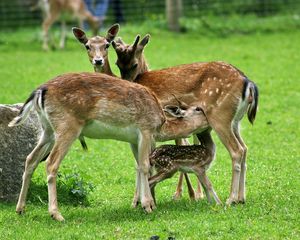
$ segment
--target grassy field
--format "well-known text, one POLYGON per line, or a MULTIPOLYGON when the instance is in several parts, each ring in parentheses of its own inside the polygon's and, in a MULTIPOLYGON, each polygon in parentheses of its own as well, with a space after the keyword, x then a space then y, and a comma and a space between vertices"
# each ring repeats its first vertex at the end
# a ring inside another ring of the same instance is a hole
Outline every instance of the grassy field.
MULTIPOLYGON (((249 78, 256 82, 260 90, 259 110, 254 127, 245 119, 242 125, 242 134, 248 147, 247 204, 229 207, 219 207, 211 206, 204 200, 197 202, 190 202, 186 190, 181 200, 174 202, 172 197, 177 181, 176 177, 157 185, 157 209, 151 214, 145 214, 141 208, 132 209, 130 205, 133 196, 135 180, 135 166, 128 144, 116 141, 88 140, 89 152, 84 153, 77 141, 61 165, 60 173, 79 173, 86 183, 91 183, 96 187, 88 196, 88 203, 80 204, 70 199, 67 191, 61 187, 58 191, 60 209, 66 220, 64 224, 55 222, 49 217, 47 210, 47 190, 45 176, 45 164, 41 163, 34 176, 26 214, 22 216, 15 215, 15 204, 0 203, 0 239, 148 239, 156 234, 161 239, 172 237, 179 239, 300 239, 300 156, 299 152, 300 86, 299 80, 300 70, 299 31, 291 31, 244 35, 232 35, 222 38, 195 32, 178 35, 154 28, 124 26, 119 34, 126 41, 133 41, 136 34, 150 32, 152 38, 145 51, 146 56, 152 69, 156 69, 179 64, 200 61, 221 60, 231 63, 246 73, 249 78)), ((39 40, 39 29, 24 29, 13 32, 0 32, 0 103, 10 104, 24 101, 35 87, 58 74, 75 71, 92 71, 83 47, 70 37, 65 51, 42 52, 39 40)), ((210 178, 220 198, 224 203, 229 194, 231 175, 231 161, 225 148, 214 134, 217 145, 217 157, 209 173, 210 178)), ((114 50, 110 49, 111 64, 116 73, 114 50)))

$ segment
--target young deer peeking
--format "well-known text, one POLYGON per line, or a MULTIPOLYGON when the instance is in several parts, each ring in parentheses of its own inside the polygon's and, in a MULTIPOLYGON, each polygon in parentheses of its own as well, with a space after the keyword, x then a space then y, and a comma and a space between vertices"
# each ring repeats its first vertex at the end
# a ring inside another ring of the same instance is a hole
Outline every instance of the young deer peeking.
POLYGON ((211 183, 207 177, 206 172, 211 164, 215 157, 215 145, 208 130, 202 133, 197 135, 202 145, 179 146, 175 145, 162 145, 154 150, 151 154, 149 158, 151 167, 154 167, 157 173, 149 178, 149 183, 151 192, 155 202, 155 188, 156 184, 166 179, 172 177, 177 171, 186 172, 192 172, 196 174, 204 189, 207 197, 207 199, 211 204, 211 195, 217 204, 221 204, 221 202, 214 190, 211 183))
POLYGON ((118 56, 117 64, 120 70, 121 78, 138 83, 151 89, 162 103, 162 105, 172 103, 172 95, 176 95, 180 100, 188 104, 196 101, 204 111, 207 117, 210 127, 215 131, 222 142, 227 149, 232 159, 232 172, 231 191, 226 203, 229 205, 233 203, 244 203, 246 199, 245 187, 246 171, 246 160, 247 148, 240 134, 239 128, 241 120, 247 111, 249 121, 253 124, 256 115, 258 103, 258 89, 254 82, 250 81, 240 70, 229 64, 222 62, 206 62, 181 65, 160 70, 149 71, 146 61, 143 54, 143 50, 149 40, 150 35, 146 35, 139 43, 140 36, 137 36, 133 44, 129 45, 125 44, 122 40, 118 40, 112 44, 118 56))
POLYGON ((105 37, 97 36, 95 36, 91 38, 87 38, 87 37, 84 31, 79 28, 76 27, 72 28, 73 33, 77 40, 84 45, 87 51, 89 59, 94 68, 95 72, 99 72, 107 74, 113 76, 115 76, 112 72, 110 67, 108 55, 108 49, 111 43, 114 39, 118 33, 120 28, 119 24, 114 24, 109 28, 105 37))
POLYGON ((84 136, 96 139, 113 139, 128 142, 137 147, 136 157, 137 161, 137 201, 141 201, 143 208, 150 213, 155 206, 150 190, 148 181, 149 167, 149 155, 155 139, 167 140, 177 137, 185 137, 194 132, 199 132, 209 128, 206 118, 201 109, 195 105, 188 108, 180 108, 176 106, 166 106, 165 111, 172 115, 173 119, 168 119, 154 93, 146 87, 103 74, 97 73, 70 73, 56 77, 37 88, 26 101, 18 116, 9 123, 10 127, 22 124, 28 115, 30 109, 34 108, 38 114, 43 132, 38 144, 28 156, 26 160, 22 186, 16 209, 18 213, 24 212, 26 199, 31 177, 39 162, 46 157, 46 166, 49 200, 49 214, 58 221, 64 220, 58 209, 56 186, 56 178, 59 166, 74 141, 79 137, 84 136))

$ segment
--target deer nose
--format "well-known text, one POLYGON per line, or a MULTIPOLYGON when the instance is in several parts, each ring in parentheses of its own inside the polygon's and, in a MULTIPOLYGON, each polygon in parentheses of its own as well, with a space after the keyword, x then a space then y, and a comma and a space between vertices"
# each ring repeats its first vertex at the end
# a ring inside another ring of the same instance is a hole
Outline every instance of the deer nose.
POLYGON ((103 65, 104 62, 103 59, 94 59, 94 64, 97 65, 103 65))

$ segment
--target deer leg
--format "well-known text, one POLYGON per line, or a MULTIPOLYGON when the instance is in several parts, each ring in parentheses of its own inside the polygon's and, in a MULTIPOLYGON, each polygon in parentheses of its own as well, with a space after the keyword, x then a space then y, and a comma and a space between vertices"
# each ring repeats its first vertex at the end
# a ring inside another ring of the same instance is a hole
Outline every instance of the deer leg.
POLYGON ((47 15, 44 20, 42 24, 43 34, 43 47, 42 45, 43 50, 48 51, 49 49, 49 29, 52 25, 57 19, 59 15, 57 12, 52 12, 54 13, 47 14, 47 15))
POLYGON ((41 160, 50 152, 53 145, 53 139, 51 135, 49 135, 44 131, 37 145, 29 155, 27 156, 25 164, 25 170, 23 174, 23 178, 21 190, 19 195, 18 202, 16 208, 16 212, 20 214, 24 212, 25 211, 25 207, 26 199, 31 179, 33 173, 36 168, 41 160))
POLYGON ((63 20, 61 23, 61 34, 60 43, 59 45, 60 49, 64 49, 65 48, 66 36, 66 22, 63 20))
POLYGON ((244 149, 243 149, 235 135, 234 136, 233 130, 230 123, 230 126, 224 127, 214 128, 214 129, 222 142, 230 153, 232 161, 232 175, 231 190, 230 195, 226 202, 227 205, 230 205, 234 203, 238 203, 238 197, 239 185, 241 170, 241 166, 244 153, 244 149))
POLYGON ((179 200, 182 196, 183 186, 183 179, 184 173, 181 172, 179 178, 177 186, 176 191, 173 196, 174 201, 175 200, 179 200))
POLYGON ((168 178, 170 178, 176 173, 176 169, 162 169, 159 171, 154 175, 149 178, 149 185, 151 190, 152 196, 154 199, 154 200, 156 204, 155 193, 155 186, 160 182, 168 178))
POLYGON ((211 195, 216 203, 216 204, 221 205, 222 203, 214 190, 212 185, 205 172, 197 174, 197 176, 199 180, 203 186, 208 200, 208 202, 212 203, 211 197, 211 195))
MULTIPOLYGON (((178 200, 182 197, 183 187, 183 173, 180 173, 179 180, 176 188, 176 192, 174 193, 173 198, 174 200, 178 200)), ((185 179, 188 187, 189 195, 191 199, 195 200, 195 192, 190 181, 190 180, 186 173, 185 175, 185 179)), ((190 145, 190 144, 188 140, 189 139, 185 139, 181 138, 183 139, 176 139, 175 141, 176 145, 190 145)))
MULTIPOLYGON (((72 144, 78 137, 80 132, 78 128, 69 128, 64 124, 63 130, 59 132, 56 136, 55 142, 53 147, 46 161, 46 167, 48 187, 48 193, 49 203, 48 210, 51 217, 55 220, 60 221, 65 221, 58 209, 57 192, 56 183, 56 179, 59 166, 61 162, 67 153, 69 149, 72 144)), ((70 124, 70 126, 74 126, 74 124, 70 124)))
POLYGON ((140 197, 142 206, 145 210, 146 212, 150 213, 155 207, 154 201, 152 197, 148 181, 149 173, 150 166, 149 157, 151 149, 152 140, 152 136, 150 132, 145 130, 140 132, 139 137, 139 144, 138 149, 139 147, 138 156, 138 165, 140 180, 140 186, 137 187, 140 188, 140 197))
POLYGON ((138 166, 138 145, 136 144, 130 144, 131 150, 133 154, 136 161, 136 186, 134 196, 132 203, 132 207, 134 208, 137 207, 137 206, 139 202, 140 188, 139 190, 140 184, 140 176, 138 166))
POLYGON ((245 187, 246 177, 246 172, 247 168, 246 163, 247 151, 247 147, 240 135, 238 122, 233 129, 234 129, 234 133, 239 142, 243 149, 243 155, 241 165, 241 171, 239 185, 238 202, 241 203, 245 203, 246 199, 246 191, 245 187))

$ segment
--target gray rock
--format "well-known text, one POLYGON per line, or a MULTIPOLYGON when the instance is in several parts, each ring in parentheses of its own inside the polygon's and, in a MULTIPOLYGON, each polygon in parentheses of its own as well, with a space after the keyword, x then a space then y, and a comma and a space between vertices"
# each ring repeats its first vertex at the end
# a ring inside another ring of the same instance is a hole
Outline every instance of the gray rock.
POLYGON ((38 121, 38 117, 35 111, 31 111, 30 115, 22 125, 10 128, 8 127, 8 123, 17 115, 23 104, 5 105, 0 104, 0 201, 7 201, 9 202, 16 201, 21 187, 25 161, 28 154, 32 151, 36 144, 41 133, 41 127, 38 121))

